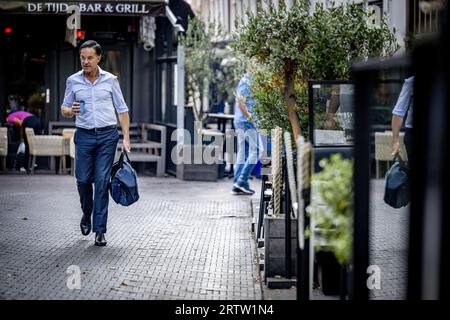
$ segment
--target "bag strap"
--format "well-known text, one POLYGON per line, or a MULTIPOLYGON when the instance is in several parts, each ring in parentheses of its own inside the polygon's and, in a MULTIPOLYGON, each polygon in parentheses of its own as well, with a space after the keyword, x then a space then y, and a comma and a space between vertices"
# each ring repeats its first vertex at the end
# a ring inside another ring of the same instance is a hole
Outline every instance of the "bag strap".
POLYGON ((123 161, 123 159, 124 154, 128 163, 132 163, 131 162, 126 151, 122 150, 122 152, 121 157, 123 161))
POLYGON ((124 167, 123 166, 124 157, 124 153, 123 150, 119 158, 118 163, 120 168, 124 167))
POLYGON ((394 156, 393 160, 394 162, 398 162, 401 164, 399 165, 404 165, 404 162, 401 157, 399 152, 397 152, 394 156))

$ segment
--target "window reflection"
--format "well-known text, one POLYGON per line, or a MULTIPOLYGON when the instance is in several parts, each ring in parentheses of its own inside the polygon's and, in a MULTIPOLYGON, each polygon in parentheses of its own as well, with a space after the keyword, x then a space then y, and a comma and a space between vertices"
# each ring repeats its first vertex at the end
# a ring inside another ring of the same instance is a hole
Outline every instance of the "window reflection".
POLYGON ((103 66, 101 66, 101 68, 113 74, 119 78, 120 80, 121 71, 120 73, 121 67, 121 58, 120 51, 118 51, 108 50, 103 53, 103 66))
POLYGON ((313 142, 315 146, 325 145, 329 146, 336 145, 353 145, 353 113, 354 109, 353 104, 353 84, 349 83, 323 83, 318 83, 313 85, 313 104, 311 109, 314 115, 313 142))

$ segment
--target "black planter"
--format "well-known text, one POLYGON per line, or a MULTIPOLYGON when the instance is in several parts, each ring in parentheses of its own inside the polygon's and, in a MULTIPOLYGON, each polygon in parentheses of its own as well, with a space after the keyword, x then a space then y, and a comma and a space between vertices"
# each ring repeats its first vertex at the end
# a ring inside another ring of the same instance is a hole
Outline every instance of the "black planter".
POLYGON ((345 272, 345 268, 340 265, 332 252, 320 251, 316 253, 316 262, 317 262, 320 275, 319 278, 319 283, 322 289, 324 295, 340 295, 342 299, 342 294, 345 289, 345 284, 341 290, 343 281, 347 280, 342 278, 345 272))

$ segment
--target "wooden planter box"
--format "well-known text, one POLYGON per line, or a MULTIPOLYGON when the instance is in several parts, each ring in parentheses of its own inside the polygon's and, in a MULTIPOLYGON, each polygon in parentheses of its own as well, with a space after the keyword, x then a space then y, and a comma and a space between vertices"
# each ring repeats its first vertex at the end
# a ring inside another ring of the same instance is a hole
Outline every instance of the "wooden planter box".
MULTIPOLYGON (((285 219, 284 214, 276 217, 272 216, 265 216, 264 219, 264 270, 265 278, 272 277, 277 275, 286 276, 285 241, 285 219)), ((291 270, 292 276, 296 276, 296 259, 297 237, 297 219, 291 219, 291 270)))
MULTIPOLYGON (((185 145, 183 152, 191 152, 190 163, 186 161, 187 163, 184 162, 180 164, 177 164, 177 178, 180 179, 190 181, 217 181, 219 176, 219 164, 217 158, 220 150, 218 147, 212 147, 216 150, 213 151, 217 156, 214 160, 214 163, 211 164, 203 162, 198 164, 194 162, 194 145, 185 145)), ((202 145, 202 154, 208 146, 202 145)), ((198 148, 196 152, 199 152, 198 148)))

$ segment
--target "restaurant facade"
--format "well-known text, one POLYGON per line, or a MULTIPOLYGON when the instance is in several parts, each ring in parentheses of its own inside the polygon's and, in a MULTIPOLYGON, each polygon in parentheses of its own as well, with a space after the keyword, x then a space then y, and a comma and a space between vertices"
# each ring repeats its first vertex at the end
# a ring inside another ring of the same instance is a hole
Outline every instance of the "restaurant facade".
MULTIPOLYGON (((39 117, 43 125, 43 133, 47 133, 48 123, 52 121, 74 121, 62 118, 60 108, 63 99, 67 77, 81 69, 79 58, 79 47, 85 40, 95 40, 101 44, 103 51, 100 67, 118 76, 122 91, 130 110, 131 122, 164 124, 169 128, 168 133, 176 127, 177 37, 178 33, 183 31, 189 16, 193 15, 189 6, 182 1, 157 0, 139 1, 116 0, 78 1, 0 1, 0 114, 2 126, 6 124, 6 116, 12 111, 25 110, 33 113, 39 117)), ((166 167, 171 170, 170 162, 166 167)))

